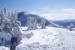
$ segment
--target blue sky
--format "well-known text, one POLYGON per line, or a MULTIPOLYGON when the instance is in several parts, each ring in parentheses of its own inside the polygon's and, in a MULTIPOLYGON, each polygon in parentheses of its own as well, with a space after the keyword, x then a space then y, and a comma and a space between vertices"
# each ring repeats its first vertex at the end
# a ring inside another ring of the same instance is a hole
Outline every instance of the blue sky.
POLYGON ((9 10, 24 11, 25 11, 29 12, 43 16, 47 17, 46 18, 51 20, 56 19, 56 20, 61 19, 74 19, 75 17, 75 0, 0 0, 0 9, 5 8, 7 8, 9 10))
POLYGON ((28 11, 36 11, 41 10, 47 8, 51 10, 53 9, 57 9, 68 8, 75 8, 75 0, 0 0, 0 8, 2 8, 6 7, 7 9, 21 11, 25 10, 28 11))

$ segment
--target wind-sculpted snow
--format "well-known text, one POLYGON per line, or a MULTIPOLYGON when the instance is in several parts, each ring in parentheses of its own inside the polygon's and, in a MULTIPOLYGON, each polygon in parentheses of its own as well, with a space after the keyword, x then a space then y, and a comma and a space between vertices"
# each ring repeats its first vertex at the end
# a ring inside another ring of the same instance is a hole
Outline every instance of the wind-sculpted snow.
POLYGON ((47 45, 40 45, 37 41, 36 43, 26 44, 24 44, 17 46, 16 50, 22 50, 20 49, 25 50, 46 50, 50 47, 47 45))
POLYGON ((23 35, 33 33, 33 34, 28 40, 28 38, 23 36, 21 41, 20 45, 17 46, 16 50, 75 50, 75 31, 70 31, 66 29, 58 28, 48 27, 45 29, 40 29, 27 31, 23 31, 22 33, 23 35))

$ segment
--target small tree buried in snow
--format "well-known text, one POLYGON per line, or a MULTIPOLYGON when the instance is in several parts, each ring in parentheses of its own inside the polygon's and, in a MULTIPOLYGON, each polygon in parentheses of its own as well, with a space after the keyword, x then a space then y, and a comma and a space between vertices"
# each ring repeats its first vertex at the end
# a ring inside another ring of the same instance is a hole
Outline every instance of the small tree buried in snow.
POLYGON ((41 22, 41 28, 44 29, 45 29, 46 25, 45 27, 46 22, 42 17, 41 22))
POLYGON ((37 23, 35 18, 31 16, 29 16, 28 19, 27 23, 28 29, 26 30, 32 30, 37 29, 37 23))
POLYGON ((74 25, 72 24, 68 25, 70 26, 66 26, 68 30, 73 31, 73 29, 74 25))

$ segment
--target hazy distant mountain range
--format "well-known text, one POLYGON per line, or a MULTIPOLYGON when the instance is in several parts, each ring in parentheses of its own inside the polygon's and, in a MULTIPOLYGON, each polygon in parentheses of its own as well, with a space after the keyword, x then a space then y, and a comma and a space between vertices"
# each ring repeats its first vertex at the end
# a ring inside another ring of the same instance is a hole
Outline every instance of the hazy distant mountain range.
POLYGON ((53 22, 59 25, 64 27, 69 26, 75 27, 75 19, 65 19, 67 20, 63 20, 53 21, 53 22))

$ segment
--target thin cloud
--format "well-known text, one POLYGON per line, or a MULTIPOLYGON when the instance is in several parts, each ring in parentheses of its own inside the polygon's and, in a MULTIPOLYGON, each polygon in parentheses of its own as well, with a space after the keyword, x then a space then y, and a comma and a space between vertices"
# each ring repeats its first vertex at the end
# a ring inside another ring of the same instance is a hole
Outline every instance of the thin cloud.
POLYGON ((46 12, 46 8, 44 12, 44 8, 42 13, 42 11, 38 12, 34 12, 36 11, 30 13, 36 14, 42 17, 44 17, 49 20, 57 20, 70 19, 75 19, 75 9, 69 8, 71 9, 63 9, 55 10, 51 11, 53 10, 49 11, 51 10, 47 11, 46 12))

